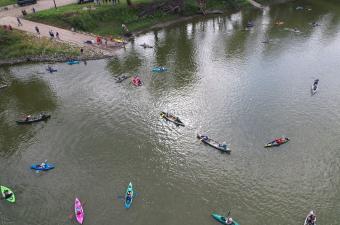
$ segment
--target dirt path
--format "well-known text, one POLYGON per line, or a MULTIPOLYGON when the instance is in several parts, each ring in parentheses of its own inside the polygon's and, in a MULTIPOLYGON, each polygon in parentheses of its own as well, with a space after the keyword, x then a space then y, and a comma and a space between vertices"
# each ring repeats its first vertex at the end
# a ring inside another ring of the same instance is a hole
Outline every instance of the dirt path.
MULTIPOLYGON (((12 16, 16 17, 18 16, 22 16, 22 15, 21 11, 25 9, 27 13, 32 13, 32 8, 34 7, 36 11, 39 11, 51 8, 55 7, 54 6, 53 0, 38 0, 37 4, 35 4, 19 7, 21 6, 13 5, 7 6, 8 10, 4 10, 4 6, 0 11, 0 19, 1 17, 12 16)), ((70 4, 77 3, 77 0, 56 0, 57 7, 58 6, 68 5, 70 4)))
POLYGON ((51 29, 54 33, 58 32, 60 39, 56 40, 59 41, 69 43, 82 47, 84 46, 93 48, 99 51, 103 54, 109 56, 113 55, 113 53, 116 48, 122 46, 118 43, 108 41, 107 46, 104 43, 100 45, 94 44, 89 45, 84 43, 85 41, 92 40, 96 40, 96 37, 92 36, 93 35, 79 33, 51 26, 30 21, 22 19, 21 18, 22 26, 18 26, 16 17, 4 17, 0 19, 0 25, 11 25, 13 28, 33 34, 37 36, 42 36, 50 38, 49 32, 51 29), (36 25, 39 29, 41 35, 38 35, 35 29, 36 25))

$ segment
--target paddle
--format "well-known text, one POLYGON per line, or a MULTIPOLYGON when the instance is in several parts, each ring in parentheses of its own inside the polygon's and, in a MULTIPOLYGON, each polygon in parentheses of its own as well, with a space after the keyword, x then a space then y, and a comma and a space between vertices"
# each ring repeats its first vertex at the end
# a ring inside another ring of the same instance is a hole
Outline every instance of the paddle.
MULTIPOLYGON (((45 161, 42 163, 46 163, 48 160, 46 158, 45 161)), ((36 170, 36 173, 39 173, 40 171, 41 170, 36 170)))
MULTIPOLYGON (((72 213, 68 216, 70 218, 68 219, 73 219, 74 213, 72 213)), ((85 200, 82 204, 82 208, 84 208, 85 204, 85 200)), ((73 209, 72 208, 72 210, 73 210, 73 209)))

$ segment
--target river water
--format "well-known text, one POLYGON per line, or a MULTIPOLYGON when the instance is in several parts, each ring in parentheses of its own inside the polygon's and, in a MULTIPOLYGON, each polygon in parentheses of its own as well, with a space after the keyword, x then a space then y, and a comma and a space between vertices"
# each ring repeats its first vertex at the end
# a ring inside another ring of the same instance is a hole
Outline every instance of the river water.
POLYGON ((306 214, 312 209, 317 211, 319 225, 336 225, 340 207, 340 75, 340 5, 335 1, 315 1, 295 2, 274 6, 263 11, 249 10, 229 15, 192 21, 140 36, 124 50, 119 50, 113 59, 93 61, 78 65, 54 64, 59 72, 52 74, 45 73, 46 64, 24 65, 0 69, 0 79, 7 81, 11 86, 0 91, 0 183, 13 189, 17 198, 16 205, 0 201, 0 224, 28 224, 43 225, 75 224, 69 219, 75 197, 79 197, 85 204, 85 224, 194 225, 218 224, 209 216, 213 212, 224 214, 231 210, 231 216, 241 224, 270 225, 303 224, 306 214), (205 132, 214 139, 228 142, 233 152, 229 155, 204 145, 195 137, 197 131, 205 132), (24 113, 36 113, 47 110, 53 116, 49 121, 25 126, 17 126, 14 120, 24 113), (119 196, 123 195, 130 180, 134 185, 137 195, 130 209, 126 210, 119 196), (180 117, 187 126, 177 127, 160 119, 160 111, 171 111, 180 117), (47 160, 57 167, 47 173, 36 173, 28 169, 31 163, 47 160), (115 83, 115 76, 122 75, 140 75, 145 84, 137 89, 127 80, 119 84, 115 83), (289 143, 274 149, 264 149, 263 145, 279 135, 291 138, 289 143), (311 97, 310 88, 315 78, 320 78, 319 92, 311 97), (151 68, 158 65, 168 67, 167 73, 151 73, 151 68), (254 21, 255 27, 250 30, 243 29, 248 20, 254 21), (143 49, 139 45, 145 42, 154 45, 154 49, 143 49), (321 25, 316 27, 309 25, 315 21, 321 25), (305 6, 303 10, 294 9, 300 5, 305 6), (274 25, 278 21, 284 21, 284 25, 274 25), (261 43, 269 37, 269 44, 261 43), (295 27, 301 32, 293 32, 295 27))

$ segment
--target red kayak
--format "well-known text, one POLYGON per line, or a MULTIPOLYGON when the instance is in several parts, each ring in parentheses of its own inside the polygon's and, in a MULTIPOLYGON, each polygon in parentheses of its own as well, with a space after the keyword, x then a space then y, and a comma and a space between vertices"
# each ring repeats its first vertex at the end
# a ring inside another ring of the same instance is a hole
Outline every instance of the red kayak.
POLYGON ((142 84, 143 84, 141 80, 138 76, 134 76, 133 78, 132 76, 132 84, 136 86, 142 86, 142 84))

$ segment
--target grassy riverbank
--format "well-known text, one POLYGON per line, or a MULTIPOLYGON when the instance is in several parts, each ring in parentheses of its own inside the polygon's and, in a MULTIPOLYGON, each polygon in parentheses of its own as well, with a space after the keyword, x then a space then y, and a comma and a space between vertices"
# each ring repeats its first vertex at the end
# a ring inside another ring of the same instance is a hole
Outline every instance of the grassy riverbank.
POLYGON ((79 55, 79 50, 68 45, 55 42, 50 40, 46 38, 38 38, 33 36, 27 35, 24 33, 16 30, 10 31, 6 31, 0 28, 0 60, 14 59, 20 57, 43 56, 45 57, 58 55, 77 56, 79 55))
POLYGON ((7 5, 16 4, 16 0, 0 0, 0 7, 7 6, 7 5))
MULTIPOLYGON (((175 14, 169 14, 162 12, 156 12, 155 14, 140 18, 138 15, 142 9, 136 8, 129 8, 124 0, 121 0, 120 3, 113 6, 110 4, 103 4, 99 6, 92 4, 85 4, 79 5, 77 4, 60 7, 57 9, 51 9, 28 15, 26 18, 33 21, 52 25, 63 28, 70 29, 72 27, 78 30, 89 32, 101 35, 121 35, 122 33, 121 24, 126 24, 130 31, 135 32, 133 31, 143 30, 156 24, 171 20, 174 20, 182 17, 194 15, 199 11, 196 0, 185 0, 184 10, 181 15, 175 14), (96 9, 88 10, 84 10, 85 7, 89 8, 90 6, 96 9)), ((207 9, 234 10, 247 4, 245 0, 208 0, 207 9)), ((151 4, 152 0, 136 0, 132 3, 139 4, 151 4)))

